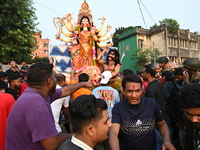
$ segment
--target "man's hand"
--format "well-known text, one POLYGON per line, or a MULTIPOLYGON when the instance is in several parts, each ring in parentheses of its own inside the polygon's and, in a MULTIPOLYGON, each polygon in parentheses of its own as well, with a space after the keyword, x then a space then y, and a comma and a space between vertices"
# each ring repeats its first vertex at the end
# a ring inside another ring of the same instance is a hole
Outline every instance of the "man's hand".
POLYGON ((94 87, 93 82, 81 82, 85 84, 84 87, 86 88, 93 89, 94 87))
POLYGON ((184 71, 183 74, 183 79, 185 83, 185 84, 189 84, 189 75, 187 71, 184 71))
POLYGON ((163 145, 162 146, 162 150, 176 150, 174 146, 173 146, 171 142, 167 141, 164 141, 163 145))

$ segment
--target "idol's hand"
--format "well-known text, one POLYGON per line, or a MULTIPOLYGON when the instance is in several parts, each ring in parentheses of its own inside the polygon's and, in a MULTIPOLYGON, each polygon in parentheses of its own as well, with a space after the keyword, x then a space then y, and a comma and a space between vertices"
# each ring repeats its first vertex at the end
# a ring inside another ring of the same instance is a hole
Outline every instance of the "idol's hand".
POLYGON ((68 13, 69 14, 65 15, 65 17, 67 20, 68 21, 72 20, 72 14, 68 13))
POLYGON ((92 27, 91 30, 92 35, 94 35, 96 30, 96 28, 94 27, 92 27))
POLYGON ((109 25, 107 27, 107 31, 109 31, 112 27, 113 26, 109 25))
POLYGON ((102 19, 102 23, 105 23, 106 18, 102 17, 101 21, 102 19))

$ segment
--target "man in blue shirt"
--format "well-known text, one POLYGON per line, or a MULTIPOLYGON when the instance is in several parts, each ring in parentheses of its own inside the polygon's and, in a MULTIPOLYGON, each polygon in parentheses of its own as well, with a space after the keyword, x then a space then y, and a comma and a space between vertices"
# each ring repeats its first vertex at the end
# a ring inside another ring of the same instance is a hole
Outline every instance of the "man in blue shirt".
POLYGON ((111 150, 133 150, 131 149, 140 150, 156 150, 156 144, 155 125, 157 125, 164 139, 163 149, 175 150, 174 146, 171 144, 170 137, 169 129, 160 112, 158 105, 155 100, 146 97, 142 97, 142 81, 138 76, 134 75, 127 75, 122 82, 123 91, 126 98, 115 105, 112 111, 112 126, 110 130, 109 137, 109 142, 111 150))
POLYGON ((118 103, 120 100, 119 94, 117 90, 109 86, 108 86, 110 78, 112 77, 112 75, 110 71, 104 71, 102 74, 102 78, 100 82, 101 84, 102 85, 98 87, 94 89, 93 89, 92 93, 96 98, 100 98, 105 100, 107 104, 108 108, 109 116, 111 120, 112 114, 112 109, 116 103, 118 103))

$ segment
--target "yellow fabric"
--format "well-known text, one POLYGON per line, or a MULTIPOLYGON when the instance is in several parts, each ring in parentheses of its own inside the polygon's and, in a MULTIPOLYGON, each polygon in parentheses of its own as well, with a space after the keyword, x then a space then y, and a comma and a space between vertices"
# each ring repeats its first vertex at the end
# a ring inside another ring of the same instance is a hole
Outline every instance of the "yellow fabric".
POLYGON ((109 83, 109 87, 110 86, 113 88, 117 90, 120 90, 120 88, 122 85, 122 80, 123 79, 120 78, 116 79, 116 80, 109 83))

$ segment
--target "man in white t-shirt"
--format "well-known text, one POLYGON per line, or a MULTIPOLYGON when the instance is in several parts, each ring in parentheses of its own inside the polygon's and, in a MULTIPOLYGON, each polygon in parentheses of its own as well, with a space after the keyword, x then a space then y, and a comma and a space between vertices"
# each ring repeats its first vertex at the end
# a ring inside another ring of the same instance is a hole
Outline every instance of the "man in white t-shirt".
MULTIPOLYGON (((52 103, 51 102, 51 106, 52 110, 55 123, 56 128, 58 132, 62 132, 62 130, 59 124, 59 120, 61 109, 62 109, 64 116, 67 117, 69 116, 69 112, 68 108, 69 104, 70 96, 66 96, 68 97, 64 97, 56 100, 52 103)), ((65 75, 61 74, 56 74, 57 83, 56 88, 57 89, 59 89, 63 87, 64 85, 65 87, 65 83, 66 79, 65 75)))

